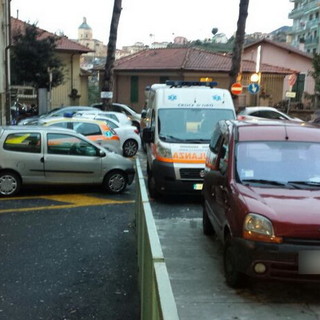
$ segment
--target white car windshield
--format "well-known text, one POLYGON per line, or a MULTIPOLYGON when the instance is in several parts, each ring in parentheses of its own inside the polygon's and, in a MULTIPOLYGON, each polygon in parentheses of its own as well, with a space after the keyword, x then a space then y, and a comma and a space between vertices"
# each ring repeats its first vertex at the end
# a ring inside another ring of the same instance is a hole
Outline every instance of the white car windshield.
POLYGON ((266 141, 260 141, 258 142, 238 142, 236 149, 236 170, 238 179, 244 183, 262 183, 274 185, 292 183, 290 186, 298 187, 302 184, 307 185, 313 185, 319 187, 320 183, 320 144, 313 142, 266 141))
POLYGON ((158 120, 159 128, 159 136, 162 141, 173 142, 184 142, 191 143, 199 141, 200 142, 205 142, 209 143, 213 130, 217 122, 224 119, 234 119, 234 114, 232 110, 206 108, 208 109, 184 108, 159 109, 159 116, 158 120))

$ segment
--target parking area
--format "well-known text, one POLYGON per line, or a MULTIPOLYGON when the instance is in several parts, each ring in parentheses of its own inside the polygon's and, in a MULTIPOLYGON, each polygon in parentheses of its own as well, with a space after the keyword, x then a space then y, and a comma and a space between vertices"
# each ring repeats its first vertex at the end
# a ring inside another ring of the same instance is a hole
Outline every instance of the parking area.
POLYGON ((24 189, 18 197, 0 198, 0 252, 1 256, 0 267, 0 319, 25 320, 44 319, 53 320, 126 319, 130 313, 130 319, 139 320, 140 305, 137 280, 136 245, 134 225, 134 201, 129 190, 121 195, 109 195, 101 192, 100 188, 83 187, 73 188, 71 194, 69 189, 51 187, 46 189, 36 188, 29 190, 24 189))

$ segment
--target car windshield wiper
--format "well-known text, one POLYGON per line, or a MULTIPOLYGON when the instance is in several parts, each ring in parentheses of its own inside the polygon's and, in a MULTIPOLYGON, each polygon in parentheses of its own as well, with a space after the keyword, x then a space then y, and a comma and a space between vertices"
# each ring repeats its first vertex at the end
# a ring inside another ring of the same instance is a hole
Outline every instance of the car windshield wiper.
POLYGON ((287 186, 288 184, 278 181, 273 180, 259 179, 242 179, 242 182, 245 183, 252 183, 265 184, 279 186, 287 186))
POLYGON ((320 187, 320 182, 312 181, 288 181, 288 184, 299 185, 305 186, 320 187))
POLYGON ((197 143, 202 143, 204 142, 209 143, 210 139, 203 139, 199 138, 201 139, 186 139, 183 141, 197 143))
POLYGON ((183 141, 185 140, 169 135, 159 135, 159 138, 164 140, 165 141, 169 140, 172 141, 183 141))

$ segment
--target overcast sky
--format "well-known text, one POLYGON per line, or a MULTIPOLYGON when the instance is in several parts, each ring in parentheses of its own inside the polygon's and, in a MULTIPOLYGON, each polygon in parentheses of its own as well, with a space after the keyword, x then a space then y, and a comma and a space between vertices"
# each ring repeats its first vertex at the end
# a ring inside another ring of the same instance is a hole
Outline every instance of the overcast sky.
MULTIPOLYGON (((224 33, 229 37, 236 31, 239 9, 239 0, 200 0, 196 1, 180 0, 122 0, 122 10, 118 30, 117 48, 137 42, 142 42, 147 46, 152 42, 173 41, 175 36, 183 36, 190 40, 204 39, 212 37, 211 30, 216 27, 219 33, 224 33)), ((86 1, 72 0, 57 0, 53 1, 43 0, 11 0, 11 15, 27 22, 34 23, 39 27, 53 33, 63 33, 71 39, 77 39, 78 29, 85 17, 93 32, 93 37, 107 44, 108 40, 114 0, 90 0, 86 1)), ((246 33, 261 32, 270 32, 284 25, 292 26, 292 21, 287 18, 294 4, 288 0, 249 0, 249 12, 246 27, 246 33)))

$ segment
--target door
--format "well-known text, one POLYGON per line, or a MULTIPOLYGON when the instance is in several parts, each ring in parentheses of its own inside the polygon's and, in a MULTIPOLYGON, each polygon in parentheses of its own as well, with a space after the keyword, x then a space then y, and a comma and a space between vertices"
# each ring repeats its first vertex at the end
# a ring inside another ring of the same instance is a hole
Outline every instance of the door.
POLYGON ((210 182, 208 187, 209 189, 206 194, 207 199, 206 204, 208 210, 209 218, 214 226, 215 230, 219 235, 219 237, 223 237, 223 230, 226 223, 226 212, 229 207, 229 192, 227 186, 227 181, 228 165, 229 161, 228 156, 229 154, 228 149, 228 139, 227 135, 221 135, 218 140, 220 143, 217 147, 217 156, 214 163, 216 174, 211 177, 216 181, 212 183, 210 182))
POLYGON ((80 184, 91 183, 98 183, 102 182, 102 159, 99 155, 99 149, 95 146, 85 140, 73 135, 61 133, 47 133, 47 138, 46 153, 44 157, 44 163, 46 182, 51 183, 76 183, 80 184))

